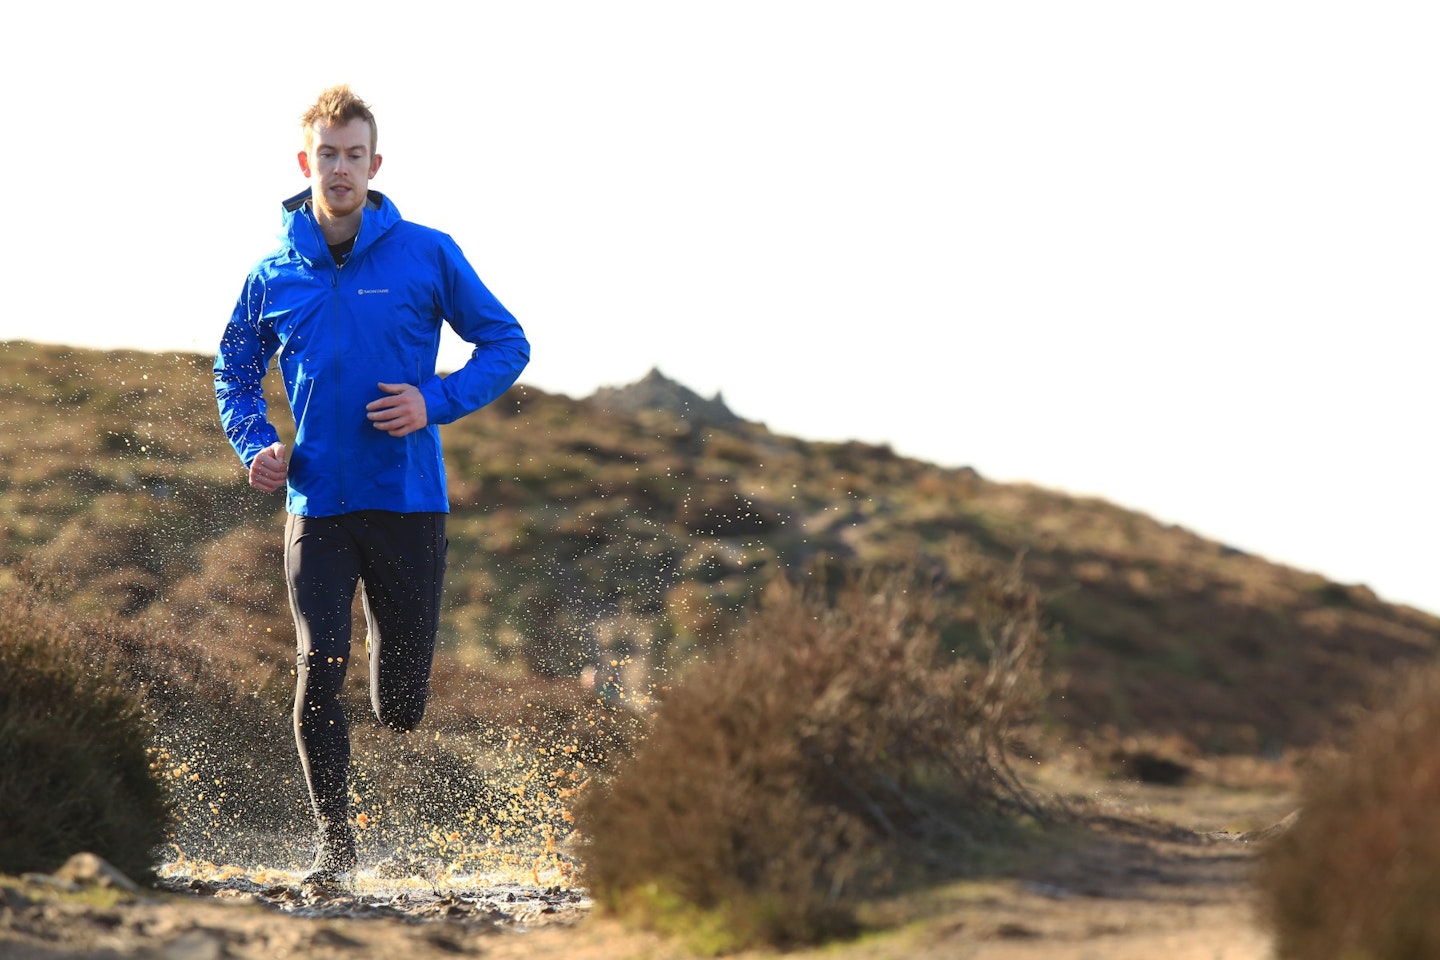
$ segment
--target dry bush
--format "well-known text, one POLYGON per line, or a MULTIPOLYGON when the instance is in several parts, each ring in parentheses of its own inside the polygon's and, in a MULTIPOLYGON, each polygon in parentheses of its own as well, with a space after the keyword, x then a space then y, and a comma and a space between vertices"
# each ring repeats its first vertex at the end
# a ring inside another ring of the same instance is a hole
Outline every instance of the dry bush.
POLYGON ((289 716, 293 682, 287 661, 267 667, 218 649, 238 642, 231 636, 159 622, 100 616, 78 616, 53 601, 68 585, 48 580, 28 564, 7 569, 12 582, 0 591, 0 602, 29 611, 32 622, 48 624, 54 635, 63 637, 66 656, 82 671, 109 671, 143 710, 151 765, 161 780, 172 815, 168 838, 192 855, 215 858, 233 856, 257 834, 282 834, 307 821, 308 814, 289 716))
POLYGON ((726 950, 752 943, 797 944, 852 932, 858 902, 918 862, 959 868, 1016 813, 1039 814, 1004 761, 1006 737, 1040 700, 1043 633, 1034 594, 1014 571, 986 578, 978 590, 990 655, 986 664, 947 658, 937 640, 934 593, 910 578, 873 576, 846 583, 830 597, 777 580, 726 656, 693 668, 663 701, 647 737, 604 786, 583 796, 575 813, 588 842, 585 877, 598 903, 661 928, 685 932, 696 949, 726 950))
POLYGON ((1347 749, 1312 768, 1301 791, 1302 812, 1296 824, 1267 851, 1258 877, 1265 909, 1276 936, 1276 953, 1283 960, 1430 960, 1440 956, 1440 775, 1440 665, 1411 676, 1389 706, 1368 716, 1358 725, 1347 749))
POLYGON ((55 610, 15 587, 0 592, 0 810, 5 811, 5 827, 0 832, 0 872, 52 870, 76 852, 89 851, 100 855, 131 876, 146 877, 152 870, 151 852, 164 841, 170 813, 165 792, 152 770, 147 745, 151 730, 132 685, 111 659, 87 657, 74 632, 55 610))

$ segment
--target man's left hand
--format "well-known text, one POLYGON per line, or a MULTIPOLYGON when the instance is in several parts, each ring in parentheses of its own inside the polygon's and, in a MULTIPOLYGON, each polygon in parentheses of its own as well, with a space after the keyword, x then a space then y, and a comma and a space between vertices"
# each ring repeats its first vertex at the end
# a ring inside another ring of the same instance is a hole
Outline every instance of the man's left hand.
POLYGON ((427 409, 423 395, 414 384, 394 384, 381 382, 377 386, 388 395, 371 402, 366 406, 367 416, 376 428, 398 438, 424 428, 428 423, 427 409))

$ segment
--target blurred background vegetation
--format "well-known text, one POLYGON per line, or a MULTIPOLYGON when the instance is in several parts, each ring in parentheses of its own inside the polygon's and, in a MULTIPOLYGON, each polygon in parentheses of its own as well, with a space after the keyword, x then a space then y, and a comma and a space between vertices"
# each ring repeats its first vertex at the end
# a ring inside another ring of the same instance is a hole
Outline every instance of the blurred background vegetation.
MULTIPOLYGON (((979 652, 979 636, 965 572, 975 561, 1008 564, 1019 555, 1047 618, 1061 629, 1049 659, 1051 694, 1044 713, 1055 728, 1116 743, 1136 737, 1203 753, 1275 755, 1321 741, 1375 677, 1396 663, 1429 658, 1440 641, 1440 618, 1380 601, 1369 589, 1274 564, 1104 501, 987 480, 973 469, 939 467, 866 444, 812 442, 776 435, 654 374, 643 383, 578 400, 518 386, 488 408, 443 429, 452 495, 451 554, 441 646, 447 657, 499 677, 608 681, 637 692, 694 655, 724 644, 772 578, 804 581, 841 571, 906 568, 924 571, 941 606, 936 630, 952 652, 979 652)), ((165 626, 206 645, 207 655, 251 667, 288 666, 294 639, 280 572, 281 499, 252 492, 217 425, 208 356, 89 351, 11 341, 0 346, 0 565, 29 564, 65 611, 165 626)), ((282 396, 271 393, 273 417, 284 435, 289 421, 282 396)))

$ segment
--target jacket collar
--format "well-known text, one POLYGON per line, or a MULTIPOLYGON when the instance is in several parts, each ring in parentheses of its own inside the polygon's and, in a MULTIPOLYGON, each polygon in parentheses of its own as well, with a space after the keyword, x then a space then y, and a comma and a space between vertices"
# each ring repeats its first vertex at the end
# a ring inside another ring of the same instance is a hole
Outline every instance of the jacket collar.
MULTIPOLYGON (((286 244, 313 266, 330 260, 329 251, 312 209, 309 188, 283 201, 282 238, 286 244)), ((378 191, 370 190, 362 214, 362 222, 351 256, 351 261, 400 219, 399 211, 387 197, 378 191)))

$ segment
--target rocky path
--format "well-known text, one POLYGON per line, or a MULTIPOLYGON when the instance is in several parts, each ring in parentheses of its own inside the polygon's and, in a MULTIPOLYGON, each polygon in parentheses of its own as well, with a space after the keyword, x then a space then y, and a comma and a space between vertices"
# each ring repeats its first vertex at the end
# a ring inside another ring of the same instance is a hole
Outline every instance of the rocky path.
MULTIPOLYGON (((1199 788, 1184 790, 1131 787, 1091 804, 1090 828, 1005 879, 957 882, 876 907, 884 932, 812 953, 832 960, 958 958, 992 960, 1269 960, 1268 939, 1256 916, 1248 878, 1259 844, 1247 830, 1279 820, 1288 809, 1284 794, 1199 788)), ((635 958, 687 960, 681 946, 595 916, 583 891, 510 882, 388 883, 365 877, 341 889, 299 885, 298 878, 270 871, 263 875, 171 876, 156 889, 133 891, 46 878, 0 878, 0 958, 23 960, 135 957, 175 960, 319 958, 433 960, 465 955, 507 960, 635 958)))

